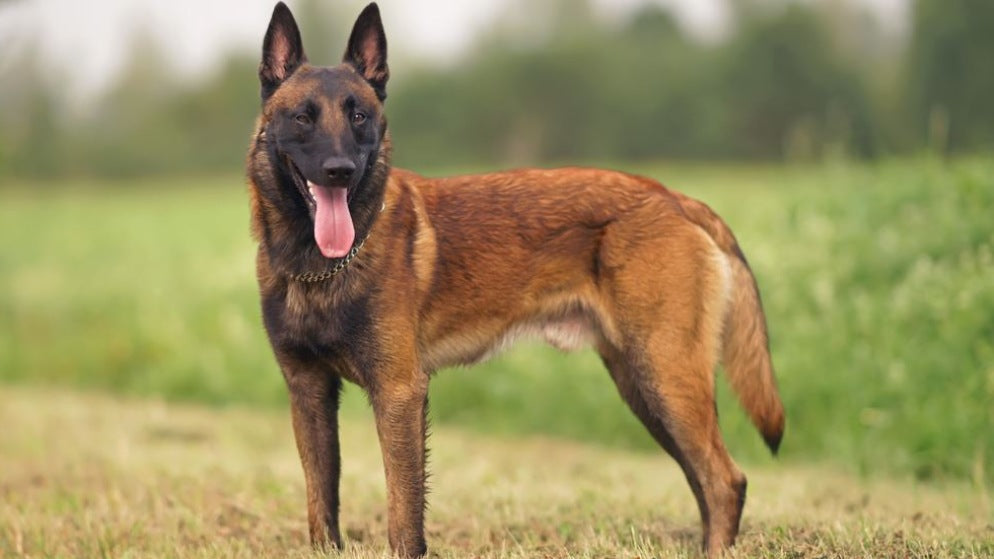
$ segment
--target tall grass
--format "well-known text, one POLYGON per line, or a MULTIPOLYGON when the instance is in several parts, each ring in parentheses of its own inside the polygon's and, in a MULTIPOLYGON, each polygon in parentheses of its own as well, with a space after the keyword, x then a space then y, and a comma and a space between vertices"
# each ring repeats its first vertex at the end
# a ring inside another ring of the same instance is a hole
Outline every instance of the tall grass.
MULTIPOLYGON (((657 166, 640 170, 711 204, 731 224, 753 265, 766 306, 782 394, 788 410, 788 429, 782 452, 788 458, 832 461, 860 472, 965 477, 988 485, 994 478, 994 204, 994 162, 970 159, 949 164, 921 159, 864 167, 838 166, 803 168, 657 166)), ((254 247, 248 237, 246 194, 240 177, 109 184, 19 185, 0 192, 0 382, 67 385, 216 403, 243 402, 284 405, 284 389, 262 332, 253 277, 254 247)), ((590 351, 567 356, 529 345, 480 367, 440 373, 433 383, 431 401, 434 420, 497 433, 539 432, 628 447, 655 447, 623 405, 595 356, 590 351)), ((723 428, 735 456, 763 460, 761 444, 719 379, 723 428)), ((346 413, 365 405, 358 390, 348 390, 346 413)))

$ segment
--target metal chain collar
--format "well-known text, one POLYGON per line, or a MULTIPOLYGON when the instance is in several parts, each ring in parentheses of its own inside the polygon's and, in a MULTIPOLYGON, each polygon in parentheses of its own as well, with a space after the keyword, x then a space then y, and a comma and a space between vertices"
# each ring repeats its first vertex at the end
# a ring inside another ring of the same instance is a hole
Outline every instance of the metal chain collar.
POLYGON ((353 246, 347 255, 339 260, 332 269, 321 272, 305 272, 298 274, 290 275, 291 280, 307 283, 314 283, 324 281, 331 278, 344 270, 355 257, 365 242, 366 238, 363 238, 360 242, 353 246))

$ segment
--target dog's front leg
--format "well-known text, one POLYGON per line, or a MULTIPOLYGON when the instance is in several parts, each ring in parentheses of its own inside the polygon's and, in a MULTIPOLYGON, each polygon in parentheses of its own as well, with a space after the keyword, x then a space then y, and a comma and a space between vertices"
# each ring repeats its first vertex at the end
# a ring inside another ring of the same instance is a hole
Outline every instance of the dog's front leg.
POLYGON ((319 548, 327 546, 343 547, 339 527, 339 485, 341 465, 337 416, 342 382, 340 377, 327 371, 284 365, 284 370, 290 395, 293 429, 305 476, 309 529, 312 545, 319 548))
POLYGON ((388 508, 388 534, 391 547, 395 554, 402 557, 419 557, 425 555, 427 551, 424 535, 426 464, 425 450, 428 377, 413 368, 400 375, 380 376, 371 396, 384 463, 387 488, 388 508))

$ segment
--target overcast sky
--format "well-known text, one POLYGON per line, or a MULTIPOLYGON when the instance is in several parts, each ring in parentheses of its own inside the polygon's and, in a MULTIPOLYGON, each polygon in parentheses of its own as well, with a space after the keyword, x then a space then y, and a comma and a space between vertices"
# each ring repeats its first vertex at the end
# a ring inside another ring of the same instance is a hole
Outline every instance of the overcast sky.
MULTIPOLYGON (((67 85, 92 93, 108 82, 126 58, 126 47, 133 34, 140 30, 152 32, 161 45, 170 37, 168 54, 179 69, 195 74, 206 71, 233 49, 258 50, 275 0, 0 0, 0 80, 5 79, 6 60, 29 44, 33 36, 41 46, 41 55, 48 65, 68 74, 67 85)), ((378 0, 393 49, 400 49, 416 57, 443 58, 461 49, 505 8, 510 0, 378 0)), ((694 32, 704 37, 719 34, 727 22, 723 0, 592 0, 596 10, 608 17, 621 17, 642 4, 652 2, 673 7, 679 19, 694 32)), ((904 20, 910 0, 849 0, 874 10, 885 24, 898 27, 904 20)), ((329 0, 353 7, 356 14, 366 2, 362 0, 329 0)))

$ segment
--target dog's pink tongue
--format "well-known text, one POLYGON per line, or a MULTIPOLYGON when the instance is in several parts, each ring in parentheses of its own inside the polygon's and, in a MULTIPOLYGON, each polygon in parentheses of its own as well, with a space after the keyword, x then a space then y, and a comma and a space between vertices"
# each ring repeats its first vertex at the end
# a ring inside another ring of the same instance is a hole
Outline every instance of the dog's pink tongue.
POLYGON ((311 184, 311 191, 316 203, 314 236, 320 251, 327 258, 340 258, 346 256, 351 248, 355 238, 355 233, 353 224, 347 204, 347 188, 325 187, 311 184))

